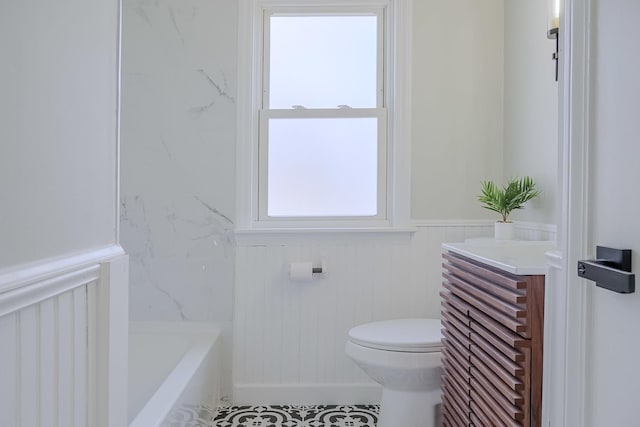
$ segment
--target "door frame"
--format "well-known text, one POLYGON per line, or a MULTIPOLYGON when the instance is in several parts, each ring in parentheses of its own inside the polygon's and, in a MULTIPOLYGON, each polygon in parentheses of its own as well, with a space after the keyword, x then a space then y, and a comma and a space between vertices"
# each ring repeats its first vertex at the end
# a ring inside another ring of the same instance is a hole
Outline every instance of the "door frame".
POLYGON ((553 426, 588 425, 586 418, 587 400, 587 378, 590 326, 587 314, 591 303, 591 287, 585 285, 586 281, 578 278, 576 271, 577 260, 588 258, 592 253, 589 231, 588 207, 589 203, 590 119, 591 57, 593 53, 591 40, 593 0, 565 0, 562 5, 564 12, 561 18, 560 42, 559 121, 559 190, 557 204, 561 209, 558 220, 558 282, 548 290, 550 298, 556 298, 564 303, 559 309, 556 317, 560 322, 551 333, 563 338, 564 346, 553 347, 554 359, 562 366, 549 366, 552 371, 562 376, 560 389, 548 390, 547 398, 560 403, 554 414, 550 414, 548 425, 553 426))

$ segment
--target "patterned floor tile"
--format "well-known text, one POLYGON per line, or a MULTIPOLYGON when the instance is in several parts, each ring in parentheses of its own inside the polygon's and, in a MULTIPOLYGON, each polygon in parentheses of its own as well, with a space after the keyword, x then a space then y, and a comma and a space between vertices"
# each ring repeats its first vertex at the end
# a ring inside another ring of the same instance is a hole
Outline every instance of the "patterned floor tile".
POLYGON ((237 406, 219 409, 213 421, 213 427, 375 427, 377 419, 378 406, 368 405, 349 406, 345 405, 318 405, 306 406, 284 405, 282 406, 237 406))
POLYGON ((379 410, 379 405, 286 405, 268 406, 235 406, 221 407, 214 410, 204 407, 185 407, 173 412, 163 426, 168 427, 375 427, 379 410))
POLYGON ((211 427, 213 418, 217 409, 204 406, 182 405, 181 407, 172 409, 172 411, 162 424, 162 427, 211 427))

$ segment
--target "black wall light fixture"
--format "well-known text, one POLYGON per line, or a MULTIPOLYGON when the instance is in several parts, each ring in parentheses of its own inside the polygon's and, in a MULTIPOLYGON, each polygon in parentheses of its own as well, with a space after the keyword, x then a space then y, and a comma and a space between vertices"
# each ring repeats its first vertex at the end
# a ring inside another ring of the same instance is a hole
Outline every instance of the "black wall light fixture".
POLYGON ((549 9, 548 10, 548 25, 547 38, 551 39, 555 39, 556 43, 555 51, 552 56, 552 58, 555 62, 555 80, 558 81, 558 77, 559 33, 560 8, 559 1, 561 0, 548 0, 549 9))

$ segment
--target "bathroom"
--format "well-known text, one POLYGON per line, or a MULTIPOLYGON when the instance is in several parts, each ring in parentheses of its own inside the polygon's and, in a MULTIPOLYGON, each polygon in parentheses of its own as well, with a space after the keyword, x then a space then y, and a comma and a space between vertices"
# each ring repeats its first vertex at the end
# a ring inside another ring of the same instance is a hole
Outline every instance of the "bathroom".
POLYGON ((441 243, 492 235, 495 218, 477 202, 481 181, 528 175, 534 177, 543 194, 514 215, 519 239, 555 241, 566 200, 566 154, 558 145, 559 83, 555 81, 555 41, 546 37, 548 15, 546 2, 486 1, 413 2, 411 13, 411 141, 403 206, 395 206, 406 221, 388 231, 258 233, 239 229, 242 179, 238 154, 239 23, 242 3, 230 0, 154 1, 122 1, 121 57, 119 53, 119 2, 84 3, 67 0, 55 6, 39 2, 37 10, 19 2, 2 6, 3 51, 16 62, 6 68, 1 90, 16 103, 2 103, 6 124, 0 132, 3 140, 16 141, 0 160, 4 205, 0 230, 3 242, 0 260, 0 331, 18 344, 0 349, 0 362, 16 367, 2 384, 3 408, 17 408, 0 411, 0 425, 83 425, 82 419, 99 419, 107 425, 127 425, 126 410, 121 397, 127 364, 124 343, 128 322, 215 322, 221 329, 219 395, 223 403, 348 404, 372 400, 379 391, 343 352, 349 328, 364 322, 403 317, 440 317, 441 243), (325 260, 324 275, 304 284, 288 279, 289 263, 309 261, 317 265, 325 260), (70 383, 62 381, 67 372, 75 372, 70 383), (29 405, 35 394, 38 412, 29 405))
POLYGON ((440 317, 440 243, 492 234, 493 217, 477 203, 480 181, 520 175, 533 175, 544 194, 515 215, 521 238, 553 241, 557 171, 557 89, 551 57, 556 43, 546 38, 547 5, 509 1, 469 2, 412 2, 412 118, 410 220, 395 232, 234 233, 239 221, 237 188, 242 185, 235 168, 238 96, 238 2, 196 0, 185 2, 124 1, 123 6, 121 161, 121 243, 130 257, 130 311, 132 320, 211 321, 224 323, 224 381, 221 394, 236 403, 282 403, 295 404, 368 402, 379 393, 343 352, 348 328, 367 321, 404 317, 440 317), (306 284, 288 280, 287 271, 289 262, 310 261, 318 265, 325 258, 328 273, 306 284))

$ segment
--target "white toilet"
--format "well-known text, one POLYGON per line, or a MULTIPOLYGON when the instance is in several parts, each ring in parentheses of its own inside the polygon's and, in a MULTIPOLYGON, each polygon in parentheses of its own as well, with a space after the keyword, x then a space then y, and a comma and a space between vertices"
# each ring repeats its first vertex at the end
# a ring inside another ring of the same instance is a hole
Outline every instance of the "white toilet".
POLYGON ((373 379, 384 387, 377 427, 432 427, 436 425, 436 407, 441 401, 441 393, 440 389, 442 336, 440 319, 398 319, 394 320, 374 322, 356 326, 349 331, 349 340, 346 345, 346 353, 373 379))

